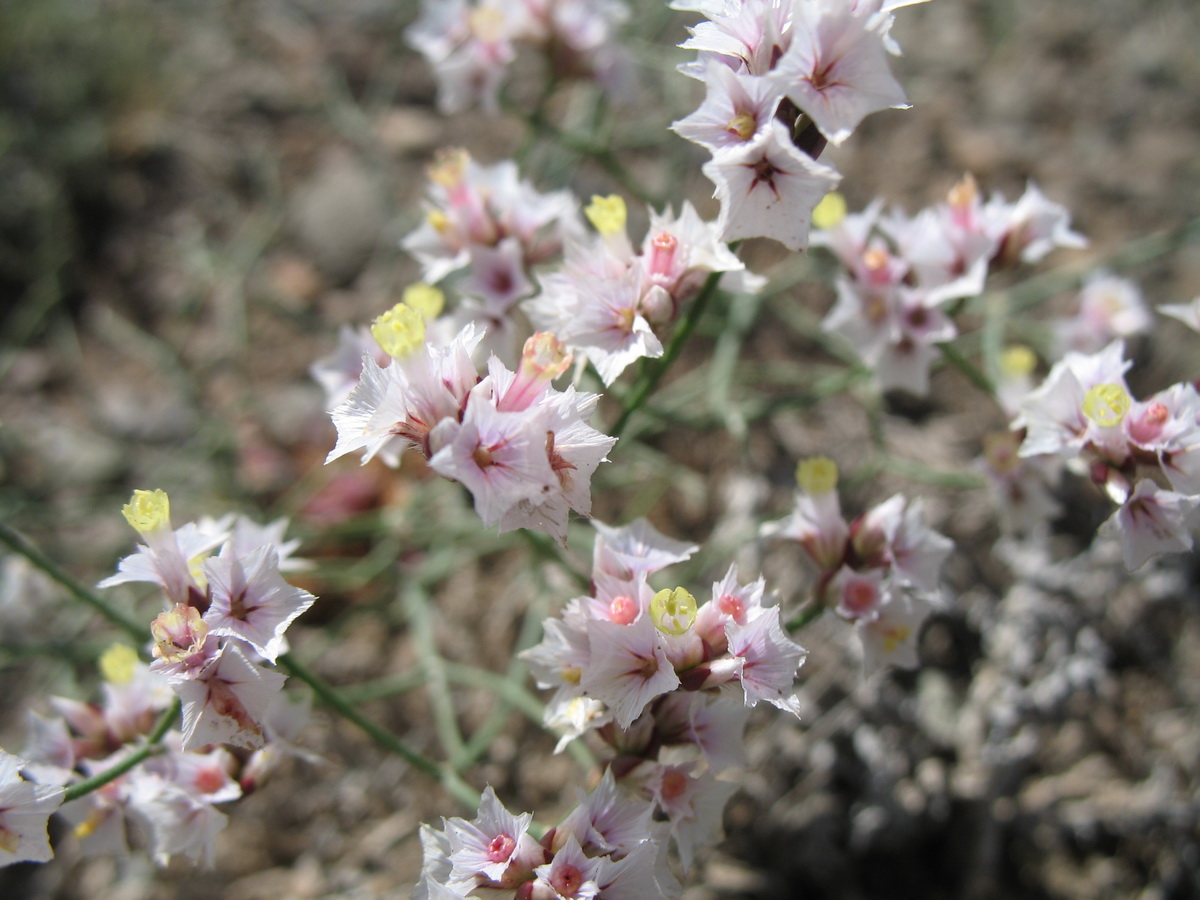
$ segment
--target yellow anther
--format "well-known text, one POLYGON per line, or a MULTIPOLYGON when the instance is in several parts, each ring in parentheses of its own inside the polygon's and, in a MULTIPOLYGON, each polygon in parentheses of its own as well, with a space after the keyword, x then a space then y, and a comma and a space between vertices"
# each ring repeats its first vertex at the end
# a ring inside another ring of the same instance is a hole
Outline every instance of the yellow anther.
POLYGON ((1004 375, 1014 378, 1030 375, 1036 369, 1037 361, 1036 354, 1026 345, 1013 345, 1004 350, 1000 359, 1000 366, 1004 375))
POLYGON ((1119 384, 1105 383, 1094 386, 1085 395, 1082 407, 1083 414, 1090 420, 1101 427, 1108 427, 1120 424, 1131 407, 1132 399, 1126 389, 1119 384))
POLYGON ((114 643, 107 648, 99 658, 98 665, 103 679, 113 685, 121 685, 131 683, 136 673, 139 661, 137 652, 126 644, 114 643))
POLYGON ((420 314, 424 319, 429 320, 436 318, 443 310, 445 303, 445 298, 442 290, 423 282, 418 282, 406 287, 402 295, 402 302, 420 314))
POLYGON ((1018 455, 1020 439, 1016 433, 1008 431, 988 434, 983 439, 984 458, 988 466, 998 474, 1010 474, 1016 471, 1021 461, 1018 455))
POLYGON ((83 839, 92 835, 105 820, 106 816, 99 810, 94 810, 90 816, 79 823, 73 830, 74 836, 78 839, 83 839))
POLYGON ((838 476, 837 464, 827 457, 813 457, 801 461, 797 466, 796 473, 796 480, 801 489, 810 496, 816 496, 834 491, 837 487, 838 476))
POLYGON ((140 534, 145 536, 153 532, 169 528, 169 500, 167 495, 161 488, 153 491, 135 490, 129 502, 123 507, 122 512, 127 522, 140 534))
POLYGON ((561 674, 563 681, 572 685, 578 685, 581 681, 582 671, 579 667, 567 666, 562 669, 561 674))
POLYGON ((829 229, 835 227, 843 221, 847 213, 847 207, 844 197, 836 191, 826 194, 814 209, 812 217, 812 225, 819 229, 829 229))
POLYGON ((468 15, 468 25, 473 35, 480 41, 484 43, 498 43, 505 37, 506 29, 506 23, 503 11, 494 7, 483 7, 472 10, 468 15))
POLYGON ((444 188, 451 189, 457 187, 462 181, 465 176, 470 160, 469 152, 461 148, 446 148, 439 152, 431 165, 427 168, 427 173, 431 181, 444 188))
POLYGON ((697 615, 697 605, 694 596, 684 588, 678 587, 674 589, 664 589, 657 592, 652 599, 650 606, 650 613, 653 624, 660 632, 670 635, 682 635, 692 627, 697 615))
POLYGON ((425 319, 421 314, 405 303, 401 302, 375 319, 371 327, 371 334, 383 350, 394 358, 399 359, 405 357, 424 344, 425 332, 425 319))
POLYGON ((627 210, 624 200, 618 195, 611 195, 604 197, 593 195, 590 203, 584 210, 586 217, 601 235, 608 236, 624 232, 626 227, 627 210))
POLYGON ((192 557, 188 562, 189 572, 198 587, 203 591, 207 585, 207 577, 202 565, 209 557, 205 554, 192 557))
POLYGON ((726 130, 736 135, 744 141, 749 139, 753 135, 757 129, 757 122, 755 117, 747 113, 743 112, 735 115, 727 122, 726 130))
POLYGON ((948 193, 948 202, 950 206, 961 209, 971 206, 974 202, 978 194, 978 185, 973 175, 968 173, 963 176, 962 180, 952 187, 948 193))
POLYGON ((883 629, 883 644, 885 652, 889 653, 893 653, 899 645, 908 639, 911 633, 911 627, 901 624, 896 624, 883 629))
POLYGON ((440 210, 434 209, 430 209, 426 214, 426 221, 440 234, 445 234, 450 228, 450 222, 448 216, 440 210))

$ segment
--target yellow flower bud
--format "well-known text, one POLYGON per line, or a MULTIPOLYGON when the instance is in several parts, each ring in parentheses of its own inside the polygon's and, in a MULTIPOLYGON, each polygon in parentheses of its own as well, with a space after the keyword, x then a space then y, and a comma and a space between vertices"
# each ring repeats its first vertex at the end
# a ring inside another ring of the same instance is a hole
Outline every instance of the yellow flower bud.
POLYGON ((812 219, 813 226, 819 229, 830 229, 841 223, 847 214, 847 206, 843 195, 835 191, 826 194, 813 210, 812 219))
POLYGON ((618 195, 611 195, 604 197, 594 195, 584 211, 588 219, 601 235, 608 236, 624 232, 626 227, 627 210, 624 200, 618 195))
POLYGON ((375 319, 371 327, 371 334, 383 350, 394 358, 401 359, 423 345, 425 336, 425 320, 421 314, 402 301, 375 319))
POLYGON ((650 606, 651 621, 660 632, 670 635, 681 635, 687 632, 694 624, 697 614, 697 604, 694 596, 683 587, 672 589, 664 589, 657 592, 652 599, 650 606))
POLYGON ((1004 350, 1000 359, 1000 366, 1004 375, 1011 377, 1021 377, 1029 375, 1035 370, 1037 363, 1037 357, 1031 349, 1024 345, 1013 345, 1004 350))
POLYGON ((1110 382, 1093 386, 1085 395, 1082 407, 1082 411, 1089 420, 1102 427, 1107 427, 1121 424, 1133 401, 1129 394, 1122 386, 1110 382))
POLYGON ((417 282, 405 288, 402 297, 402 302, 428 320, 436 318, 442 311, 445 304, 444 293, 439 289, 423 282, 417 282))
POLYGON ((160 530, 169 528, 169 500, 167 495, 161 488, 153 491, 135 490, 129 502, 123 507, 122 512, 127 522, 140 534, 144 536, 160 530))
POLYGON ((98 663, 101 674, 104 680, 114 685, 121 685, 129 683, 135 675, 139 661, 137 652, 126 644, 114 643, 105 650, 100 657, 98 663))
POLYGON ((822 456, 809 458, 801 461, 797 466, 796 473, 796 480, 801 489, 810 496, 816 496, 834 491, 837 485, 838 477, 838 470, 836 464, 831 459, 822 456))

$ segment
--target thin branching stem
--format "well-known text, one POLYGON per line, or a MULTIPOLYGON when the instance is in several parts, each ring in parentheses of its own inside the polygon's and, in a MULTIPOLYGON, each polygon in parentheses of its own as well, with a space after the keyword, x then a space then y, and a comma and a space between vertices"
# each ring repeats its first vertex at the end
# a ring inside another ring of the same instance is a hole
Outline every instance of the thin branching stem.
POLYGON ((294 676, 308 685, 320 700, 375 741, 379 746, 403 759, 416 769, 441 783, 448 792, 469 809, 477 808, 480 795, 454 772, 412 749, 395 735, 363 714, 349 699, 291 654, 287 654, 279 658, 280 664, 294 676))
POLYGON ((0 522, 0 540, 15 552, 26 558, 36 567, 62 586, 76 599, 92 608, 124 631, 140 645, 148 639, 150 629, 147 625, 136 620, 114 607, 98 594, 84 586, 7 524, 0 522))
POLYGON ((657 385, 667 370, 679 356, 716 291, 722 272, 711 272, 687 312, 680 320, 663 354, 645 370, 627 396, 622 412, 608 433, 620 438, 633 414, 640 408, 657 385))
POLYGON ((67 788, 63 796, 63 803, 74 801, 98 789, 124 775, 149 757, 158 753, 163 739, 179 718, 181 707, 180 701, 176 699, 168 709, 163 712, 143 745, 122 760, 102 772, 74 784, 67 788))

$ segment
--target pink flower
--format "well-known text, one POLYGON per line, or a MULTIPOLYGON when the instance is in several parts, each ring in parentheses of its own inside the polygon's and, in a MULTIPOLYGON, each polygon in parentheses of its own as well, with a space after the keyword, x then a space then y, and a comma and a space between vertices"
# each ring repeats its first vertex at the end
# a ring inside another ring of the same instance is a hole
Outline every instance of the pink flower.
POLYGON ((532 813, 513 815, 497 799, 494 789, 489 785, 483 793, 477 817, 469 822, 457 817, 446 820, 446 831, 448 858, 452 865, 450 880, 469 883, 481 877, 492 882, 503 883, 510 866, 517 868, 530 868, 526 863, 538 846, 528 834, 532 813))
POLYGON ((773 238, 793 250, 802 250, 807 244, 811 214, 818 202, 838 184, 841 176, 831 167, 819 163, 795 147, 787 130, 778 120, 772 120, 768 128, 752 141, 720 151, 701 169, 716 186, 714 195, 720 200, 721 208, 718 224, 724 241, 761 236, 773 238))
POLYGON ((216 659, 195 679, 178 682, 173 686, 183 704, 183 749, 195 749, 209 744, 226 743, 252 749, 260 748, 264 743, 262 721, 275 694, 282 688, 285 678, 277 672, 252 665, 235 645, 226 645, 216 659))
POLYGON ((883 34, 870 20, 856 15, 842 3, 834 0, 793 3, 792 42, 769 76, 797 107, 807 114, 826 138, 835 145, 843 142, 866 115, 882 109, 908 107, 904 92, 889 70, 883 34))
POLYGON ((431 467, 445 477, 461 482, 473 495, 476 510, 486 525, 498 524, 509 509, 522 501, 537 503, 560 487, 546 454, 546 413, 538 408, 517 412, 500 412, 481 391, 475 391, 470 395, 462 422, 450 419, 443 420, 431 433, 431 446, 437 449, 429 461, 431 467))
POLYGON ((651 700, 678 687, 680 682, 665 652, 658 632, 648 616, 643 616, 629 625, 622 625, 607 621, 591 621, 588 625, 590 663, 582 675, 581 685, 585 693, 604 702, 621 728, 627 729, 651 700))
POLYGON ((212 635, 236 637, 246 641, 267 660, 273 663, 283 644, 285 631, 292 621, 311 606, 316 598, 311 594, 286 582, 279 571, 278 555, 273 545, 267 544, 243 559, 238 557, 228 545, 217 558, 206 560, 203 565, 209 584, 211 604, 203 616, 212 635))
POLYGON ((730 657, 741 663, 738 677, 743 687, 746 706, 754 706, 763 699, 781 709, 799 716, 799 702, 793 690, 795 674, 808 652, 790 640, 782 629, 778 607, 770 607, 744 625, 727 624, 726 629, 730 657))
POLYGON ((1137 483, 1131 495, 1100 528, 1100 534, 1119 537, 1126 565, 1130 571, 1138 569, 1151 558, 1162 553, 1190 551, 1193 545, 1191 532, 1200 503, 1200 496, 1182 494, 1162 489, 1149 479, 1143 479, 1137 483))

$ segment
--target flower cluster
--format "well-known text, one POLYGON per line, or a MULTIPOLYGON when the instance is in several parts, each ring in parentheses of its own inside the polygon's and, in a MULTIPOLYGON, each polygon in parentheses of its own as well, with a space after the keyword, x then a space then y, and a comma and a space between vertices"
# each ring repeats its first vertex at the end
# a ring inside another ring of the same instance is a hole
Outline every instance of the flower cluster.
MULTIPOLYGON (((132 825, 161 865, 177 854, 212 863, 215 838, 228 819, 218 806, 237 800, 257 787, 276 765, 282 753, 295 753, 289 742, 307 720, 307 707, 289 702, 277 693, 262 710, 250 702, 256 717, 252 731, 262 738, 256 750, 192 742, 189 750, 180 731, 168 731, 156 753, 105 785, 61 806, 60 814, 72 827, 71 833, 83 855, 126 855, 130 852, 129 833, 132 825)), ((140 661, 132 648, 117 643, 102 656, 103 703, 93 705, 55 696, 50 702, 57 716, 49 719, 30 713, 31 737, 23 753, 29 772, 46 785, 71 785, 82 778, 101 775, 124 762, 152 732, 158 719, 173 703, 172 685, 165 675, 140 661)), ((225 697, 235 696, 231 708, 242 700, 230 690, 225 697)))
POLYGON ((703 13, 708 19, 691 29, 692 36, 680 46, 700 52, 698 58, 680 69, 705 83, 707 97, 695 112, 671 126, 682 136, 707 148, 713 157, 702 169, 715 186, 722 207, 717 225, 725 240, 758 236, 772 237, 794 251, 806 247, 812 209, 841 179, 834 168, 816 161, 827 142, 840 145, 866 115, 886 108, 907 108, 905 93, 890 71, 886 55, 899 50, 889 36, 893 9, 906 3, 869 0, 747 0, 741 3, 705 0, 672 4, 703 13))
POLYGON ((227 820, 217 806, 237 799, 261 783, 283 753, 294 753, 290 741, 307 717, 307 708, 285 701, 280 690, 285 679, 271 665, 285 648, 285 628, 316 599, 285 581, 281 573, 307 565, 291 556, 298 542, 283 540, 284 521, 261 526, 237 515, 170 528, 168 495, 161 491, 136 491, 123 513, 145 541, 101 587, 145 580, 162 588, 169 608, 151 624, 153 662, 145 664, 133 648, 117 643, 99 659, 104 682, 102 703, 85 703, 55 696, 49 701, 57 715, 49 719, 30 712, 30 738, 20 760, 5 754, 0 758, 0 862, 51 858, 43 837, 45 816, 59 807, 64 788, 128 764, 143 746, 154 748, 149 757, 103 785, 63 804, 60 810, 83 854, 128 854, 128 823, 138 824, 152 853, 163 865, 175 854, 212 861, 214 839, 227 820), (165 715, 179 697, 184 717, 180 730, 168 730, 165 715), (18 768, 39 785, 27 783, 14 775, 18 768))
POLYGON ((591 793, 580 793, 578 804, 557 827, 548 830, 539 842, 530 834, 531 814, 514 815, 501 804, 490 787, 484 792, 477 817, 470 821, 458 817, 444 820, 441 830, 422 825, 424 864, 421 881, 414 893, 414 900, 445 900, 476 896, 474 890, 515 890, 517 897, 535 900, 664 900, 677 894, 678 885, 659 850, 659 830, 651 820, 653 805, 620 789, 609 771, 591 793))
POLYGON ((460 324, 472 321, 488 332, 490 345, 506 360, 511 356, 503 351, 513 331, 510 315, 517 301, 534 293, 531 267, 559 256, 566 241, 583 233, 576 199, 568 190, 542 194, 520 177, 515 163, 508 160, 489 166, 476 163, 464 149, 444 149, 428 169, 429 183, 423 223, 403 240, 401 245, 421 263, 423 280, 434 285, 451 274, 466 269, 466 274, 456 287, 467 299, 456 313, 460 324))
POLYGON ((516 56, 518 43, 527 43, 542 50, 552 79, 575 77, 594 79, 607 86, 617 87, 627 66, 625 56, 612 40, 616 27, 628 18, 628 8, 619 0, 424 0, 421 17, 407 31, 408 42, 428 59, 438 77, 438 107, 444 114, 459 113, 478 103, 491 114, 498 111, 500 88, 508 67, 516 56))
MULTIPOLYGON (((591 506, 590 483, 592 475, 616 441, 587 425, 599 397, 570 387, 560 392, 550 384, 569 367, 571 357, 553 335, 536 333, 526 341, 517 371, 510 370, 494 355, 489 358, 487 376, 481 376, 472 357, 482 335, 470 323, 440 345, 428 340, 425 315, 404 301, 375 320, 371 334, 388 355, 388 364, 382 367, 371 352, 363 355, 359 381, 331 412, 339 437, 327 461, 360 450, 364 464, 376 455, 395 462, 404 446, 415 447, 439 474, 463 484, 472 494, 476 509, 486 525, 499 525, 501 532, 525 527, 545 531, 565 544, 569 510, 588 516, 591 506)), ((444 323, 433 321, 428 329, 435 333, 444 323)))
POLYGON ((886 662, 907 667, 917 664, 916 647, 920 624, 937 605, 940 570, 953 545, 949 539, 923 524, 922 503, 896 495, 847 523, 841 511, 837 487, 837 466, 828 458, 818 457, 802 461, 797 468, 798 489, 793 513, 786 519, 764 527, 764 534, 796 540, 820 573, 813 602, 853 624, 861 640, 868 671, 886 662))
POLYGON ((118 572, 100 583, 100 588, 128 582, 152 582, 162 587, 168 608, 153 621, 150 631, 154 641, 152 672, 164 676, 183 704, 182 747, 186 750, 213 744, 231 744, 250 749, 262 748, 266 739, 263 723, 270 705, 286 679, 273 668, 278 655, 286 650, 285 630, 316 598, 311 594, 286 582, 282 573, 305 565, 290 557, 299 542, 283 540, 284 520, 262 527, 240 516, 189 523, 175 530, 171 526, 166 492, 137 491, 122 512, 144 541, 135 553, 119 561, 118 572))
MULTIPOLYGON (((650 225, 639 251, 635 252, 626 232, 626 208, 622 198, 615 196, 595 197, 585 212, 597 231, 593 238, 568 240, 562 269, 539 277, 540 293, 522 307, 536 327, 553 332, 573 351, 586 357, 595 367, 606 385, 610 385, 630 363, 640 358, 662 355, 661 332, 677 317, 683 305, 693 298, 711 272, 745 276, 744 265, 719 238, 715 226, 702 220, 691 205, 685 202, 678 218, 668 209, 664 215, 650 210, 650 225)), ((735 285, 753 289, 755 282, 744 278, 735 285)))
POLYGON ((719 776, 744 765, 743 733, 749 709, 762 701, 798 715, 799 705, 792 682, 807 653, 787 636, 778 607, 763 604, 764 580, 742 585, 735 565, 712 588, 711 598, 701 606, 685 587, 653 591, 647 578, 662 568, 690 557, 697 547, 665 538, 642 519, 621 528, 597 523, 591 594, 570 599, 561 617, 547 620, 543 642, 523 653, 540 688, 555 690, 546 707, 546 725, 561 735, 559 749, 583 733, 594 732, 611 750, 610 772, 617 782, 653 807, 656 819, 664 822, 686 870, 697 849, 720 838, 720 812, 736 785, 719 776))
POLYGON ((1191 532, 1200 506, 1200 395, 1193 383, 1178 383, 1141 402, 1133 399, 1124 376, 1131 364, 1124 359, 1124 343, 1118 339, 1094 354, 1071 352, 1053 366, 1042 384, 1026 397, 1012 426, 1022 437, 1018 453, 1021 458, 1055 457, 1102 488, 1119 507, 1101 527, 1101 532, 1119 536, 1128 569, 1136 569, 1156 554, 1190 550, 1193 544, 1191 532))
POLYGON ((619 529, 594 522, 598 532, 594 552, 592 594, 570 599, 560 619, 548 620, 544 642, 526 652, 540 687, 557 689, 547 708, 547 723, 563 720, 580 723, 571 736, 613 721, 621 730, 629 730, 655 699, 674 691, 695 692, 730 684, 740 687, 746 707, 764 700, 790 712, 799 711, 792 687, 794 674, 806 654, 784 634, 778 607, 763 605, 763 579, 747 585, 738 584, 736 565, 713 588, 712 599, 699 608, 693 595, 683 587, 652 591, 647 578, 665 566, 687 559, 698 548, 667 539, 641 519, 619 529))
POLYGON ((845 269, 836 281, 837 301, 822 325, 845 338, 873 371, 882 389, 902 389, 921 396, 928 392, 930 367, 937 354, 937 345, 955 338, 957 330, 946 308, 948 302, 980 295, 991 266, 1038 261, 1056 247, 1080 247, 1084 239, 1070 230, 1067 209, 1046 199, 1032 183, 1018 200, 1010 203, 998 194, 984 201, 973 178, 968 175, 950 191, 947 200, 910 217, 896 210, 886 215, 879 200, 860 213, 851 215, 813 236, 813 245, 828 247, 845 269))

